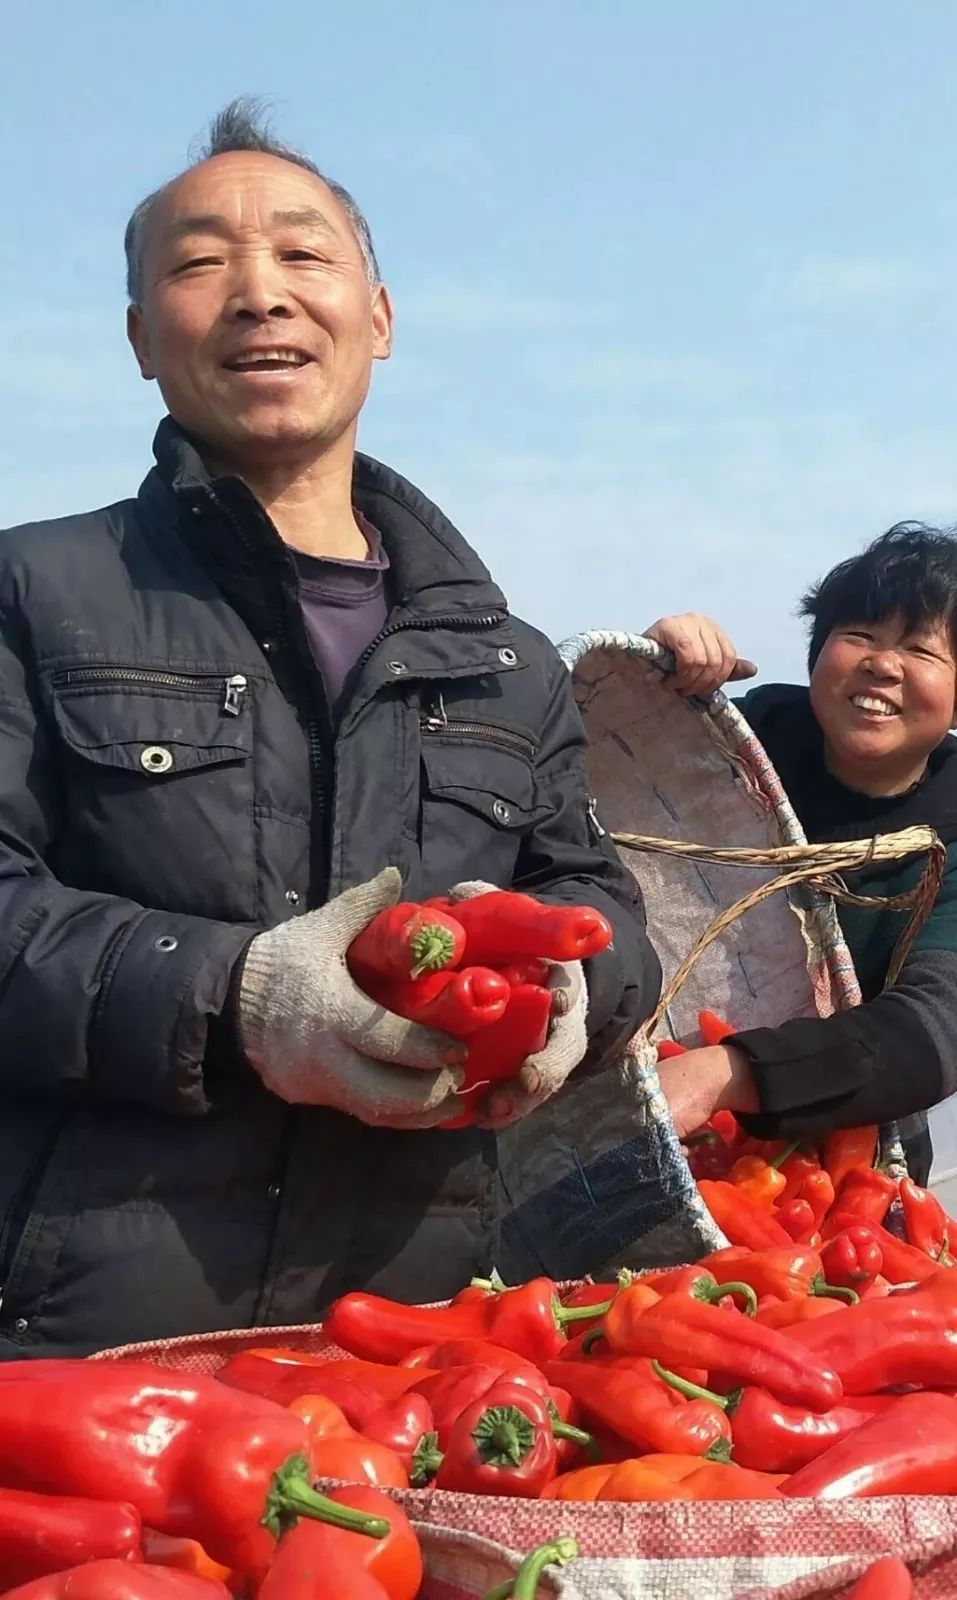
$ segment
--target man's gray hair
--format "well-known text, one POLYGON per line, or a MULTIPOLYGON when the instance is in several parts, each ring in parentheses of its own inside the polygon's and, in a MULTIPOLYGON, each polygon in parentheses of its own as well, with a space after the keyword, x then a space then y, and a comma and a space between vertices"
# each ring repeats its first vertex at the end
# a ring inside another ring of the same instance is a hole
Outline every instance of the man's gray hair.
MULTIPOLYGON (((370 228, 366 217, 348 190, 326 176, 310 158, 273 137, 265 117, 263 103, 253 97, 238 97, 229 103, 211 123, 206 141, 190 165, 194 167, 216 156, 234 152, 254 152, 268 154, 302 168, 322 180, 346 212, 361 252, 370 286, 375 287, 380 281, 380 272, 370 228)), ((139 304, 143 290, 142 269, 143 249, 150 216, 157 201, 168 185, 164 185, 147 196, 134 210, 127 225, 125 239, 128 296, 132 304, 139 304)))

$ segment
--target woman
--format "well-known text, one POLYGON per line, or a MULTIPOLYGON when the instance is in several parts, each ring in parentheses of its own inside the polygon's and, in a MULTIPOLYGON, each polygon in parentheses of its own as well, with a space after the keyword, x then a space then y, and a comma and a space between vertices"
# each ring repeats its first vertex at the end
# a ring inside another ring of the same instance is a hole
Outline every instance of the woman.
MULTIPOLYGON (((810 622, 809 687, 771 685, 755 689, 737 702, 771 757, 810 842, 865 838, 919 824, 933 826, 947 848, 947 869, 937 901, 892 989, 883 990, 889 961, 903 923, 901 914, 840 906, 839 917, 859 975, 865 1004, 824 1019, 797 1019, 778 1026, 743 1031, 721 1046, 699 1049, 661 1065, 662 1084, 681 1136, 690 1133, 720 1107, 741 1113, 752 1132, 787 1137, 876 1122, 899 1121, 911 1172, 922 1183, 928 1178, 932 1153, 924 1112, 957 1090, 957 741, 948 731, 957 721, 957 537, 920 525, 902 523, 832 571, 804 597, 800 611, 810 622)), ((727 680, 754 675, 719 628, 704 617, 665 617, 647 631, 676 654, 675 689, 706 696, 727 680)), ((897 895, 916 883, 920 864, 907 863, 854 874, 852 887, 876 895, 897 895)))

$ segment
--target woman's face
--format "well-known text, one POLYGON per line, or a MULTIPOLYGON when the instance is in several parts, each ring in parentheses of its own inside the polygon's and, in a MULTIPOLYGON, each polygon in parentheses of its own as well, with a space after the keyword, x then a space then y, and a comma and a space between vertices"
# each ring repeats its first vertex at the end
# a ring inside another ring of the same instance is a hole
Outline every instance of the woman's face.
POLYGON ((902 793, 921 777, 931 752, 957 720, 957 664, 949 628, 943 620, 908 629, 899 613, 877 622, 843 624, 830 632, 809 680, 811 704, 825 737, 829 769, 840 781, 872 795, 902 793))

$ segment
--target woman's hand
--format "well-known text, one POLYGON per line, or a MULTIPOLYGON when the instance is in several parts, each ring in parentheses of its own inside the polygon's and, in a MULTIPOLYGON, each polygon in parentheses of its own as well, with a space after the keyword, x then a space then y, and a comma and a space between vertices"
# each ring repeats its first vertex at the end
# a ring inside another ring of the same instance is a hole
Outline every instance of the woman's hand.
POLYGON ((736 1112, 758 1112, 760 1107, 749 1060, 744 1051, 732 1045, 722 1044, 688 1051, 659 1063, 658 1074, 662 1090, 668 1102, 679 1139, 684 1139, 702 1127, 716 1110, 727 1109, 736 1112))
POLYGON ((757 669, 753 662, 739 657, 732 641, 712 620, 701 614, 690 612, 684 614, 662 618, 645 630, 646 635, 671 651, 675 658, 675 672, 664 680, 667 686, 683 696, 694 695, 705 699, 727 682, 744 680, 755 676, 757 669))

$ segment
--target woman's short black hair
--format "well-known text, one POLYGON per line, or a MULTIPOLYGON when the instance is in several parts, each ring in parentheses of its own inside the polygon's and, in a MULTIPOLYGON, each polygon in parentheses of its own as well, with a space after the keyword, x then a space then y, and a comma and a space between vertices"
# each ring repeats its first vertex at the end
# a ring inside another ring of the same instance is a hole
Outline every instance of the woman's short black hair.
POLYGON ((909 628, 944 620, 948 625, 957 651, 957 534, 915 522, 901 522, 873 542, 860 554, 837 565, 804 595, 798 613, 810 620, 809 667, 812 671, 826 639, 835 627, 856 622, 876 622, 900 612, 909 628))

